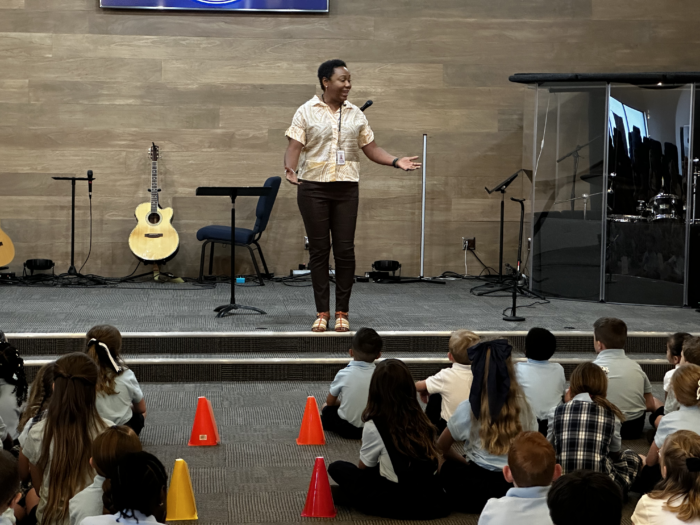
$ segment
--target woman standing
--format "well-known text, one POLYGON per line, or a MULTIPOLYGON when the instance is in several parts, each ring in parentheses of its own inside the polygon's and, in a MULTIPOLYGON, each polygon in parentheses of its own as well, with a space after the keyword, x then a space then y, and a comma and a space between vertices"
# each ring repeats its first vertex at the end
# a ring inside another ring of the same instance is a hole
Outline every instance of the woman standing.
POLYGON ((323 92, 320 100, 316 95, 298 109, 286 134, 289 142, 284 159, 286 180, 298 187, 297 199, 309 241, 310 269, 318 317, 312 327, 312 331, 325 332, 330 317, 329 258, 332 238, 335 263, 336 295, 335 332, 345 332, 350 330, 348 319, 349 303, 355 270, 354 238, 358 211, 360 148, 371 161, 409 171, 418 169, 422 166, 414 161, 419 157, 397 158, 375 144, 373 132, 360 108, 346 101, 351 87, 351 75, 345 63, 338 59, 325 62, 319 67, 318 76, 323 92))

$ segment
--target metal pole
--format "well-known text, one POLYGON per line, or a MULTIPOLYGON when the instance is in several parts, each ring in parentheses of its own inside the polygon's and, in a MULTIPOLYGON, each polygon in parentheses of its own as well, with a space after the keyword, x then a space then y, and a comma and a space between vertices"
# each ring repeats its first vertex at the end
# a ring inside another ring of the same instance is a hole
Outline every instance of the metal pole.
POLYGON ((609 102, 611 90, 611 83, 606 83, 606 90, 603 137, 604 152, 603 159, 603 194, 601 197, 602 202, 601 221, 601 238, 600 279, 599 302, 605 302, 605 293, 606 289, 605 285, 606 273, 607 243, 607 225, 608 187, 608 169, 609 141, 608 137, 609 119, 609 102))
POLYGON ((690 125, 688 161, 686 179, 687 183, 686 202, 686 215, 685 248, 684 255, 685 259, 683 297, 683 306, 688 306, 689 302, 689 278, 690 268, 689 264, 690 250, 690 226, 695 213, 693 195, 693 176, 696 166, 693 160, 695 153, 693 150, 694 132, 695 97, 696 91, 696 85, 691 83, 690 102, 690 110, 689 121, 690 125))
POLYGON ((427 134, 423 134, 423 147, 422 170, 422 202, 421 225, 421 242, 420 265, 420 278, 424 278, 424 260, 425 238, 425 221, 426 199, 426 172, 427 150, 427 134))

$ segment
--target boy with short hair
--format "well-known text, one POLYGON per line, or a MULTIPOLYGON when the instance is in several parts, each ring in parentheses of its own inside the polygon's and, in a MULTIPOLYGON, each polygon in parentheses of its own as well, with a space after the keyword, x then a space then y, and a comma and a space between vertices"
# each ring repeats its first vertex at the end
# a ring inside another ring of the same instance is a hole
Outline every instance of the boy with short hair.
POLYGON ((0 525, 13 525, 14 521, 8 516, 12 516, 14 512, 14 507, 21 498, 20 487, 20 479, 17 461, 12 454, 4 450, 0 450, 0 525))
POLYGON ((594 324, 594 346, 597 356, 593 363, 599 366, 606 372, 608 379, 607 399, 621 410, 625 418, 621 428, 621 439, 638 439, 642 434, 644 428, 645 416, 646 411, 654 412, 663 403, 654 399, 650 381, 640 365, 626 356, 624 349, 627 337, 627 326, 622 320, 615 318, 600 318, 594 324))
POLYGON ((508 456, 508 465, 503 468, 503 474, 506 481, 515 485, 501 498, 493 498, 488 501, 481 514, 478 523, 480 525, 552 525, 547 504, 547 496, 552 482, 561 476, 561 466, 557 464, 554 448, 541 433, 533 431, 521 432, 513 441, 508 456))
POLYGON ((349 353, 353 360, 348 365, 337 373, 330 387, 326 402, 322 409, 321 418, 324 430, 332 431, 347 439, 361 439, 364 423, 362 419, 362 414, 366 406, 369 392, 369 386, 375 367, 374 361, 380 357, 383 345, 383 341, 376 331, 370 328, 363 327, 358 330, 353 337, 349 353))
POLYGON ((556 337, 547 329, 534 327, 526 335, 525 348, 526 362, 518 362, 515 366, 517 378, 530 405, 537 419, 540 432, 543 436, 547 435, 549 417, 553 417, 553 411, 561 402, 565 390, 566 382, 564 369, 561 364, 549 361, 556 351, 557 344, 556 337))
POLYGON ((577 470, 561 477, 553 483, 547 496, 547 500, 551 521, 555 525, 620 525, 622 517, 622 508, 623 504, 621 488, 608 475, 601 472, 582 470, 577 470))
POLYGON ((426 414, 430 420, 438 429, 439 434, 445 429, 450 418, 460 403, 469 398, 473 378, 468 353, 469 348, 479 343, 480 337, 473 332, 466 330, 457 330, 451 334, 449 344, 448 359, 452 362, 452 366, 444 369, 425 380, 416 382, 416 388, 423 402, 427 403, 426 414))

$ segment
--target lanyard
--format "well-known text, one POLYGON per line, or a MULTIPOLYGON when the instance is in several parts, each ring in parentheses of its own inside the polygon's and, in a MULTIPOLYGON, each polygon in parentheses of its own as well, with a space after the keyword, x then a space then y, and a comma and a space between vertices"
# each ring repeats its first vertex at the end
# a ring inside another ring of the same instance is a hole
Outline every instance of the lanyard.
POLYGON ((342 120, 342 111, 344 106, 342 104, 339 109, 338 128, 338 141, 337 148, 340 149, 341 132, 342 120))

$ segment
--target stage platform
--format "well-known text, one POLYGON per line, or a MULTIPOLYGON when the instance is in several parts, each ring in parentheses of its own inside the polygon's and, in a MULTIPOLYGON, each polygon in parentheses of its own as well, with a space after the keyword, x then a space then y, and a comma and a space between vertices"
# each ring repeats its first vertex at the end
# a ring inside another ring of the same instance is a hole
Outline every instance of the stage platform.
MULTIPOLYGON (((237 286, 238 302, 265 309, 267 316, 241 310, 228 318, 216 318, 212 308, 228 301, 231 285, 164 284, 151 282, 126 284, 110 287, 72 287, 0 286, 0 326, 21 351, 31 369, 59 355, 84 349, 84 333, 93 325, 106 323, 116 325, 125 336, 123 350, 127 362, 147 381, 167 382, 304 380, 327 381, 350 360, 347 353, 352 334, 314 334, 309 330, 315 312, 311 287, 270 282, 263 286, 237 286)), ((385 341, 384 356, 404 359, 416 375, 426 376, 449 364, 446 355, 450 331, 460 328, 471 329, 487 337, 507 336, 516 350, 516 358, 523 359, 524 337, 528 329, 538 325, 552 330, 558 336, 559 350, 555 357, 569 373, 578 363, 595 358, 592 347, 592 323, 602 315, 624 318, 630 330, 627 352, 638 360, 652 380, 659 381, 669 366, 665 358, 665 337, 675 331, 697 332, 700 315, 691 309, 607 304, 553 299, 518 311, 527 321, 513 324, 502 320, 502 311, 511 305, 511 297, 475 296, 469 292, 475 282, 460 280, 441 285, 421 283, 409 284, 357 283, 354 288, 350 318, 352 329, 368 325, 381 333, 385 341)), ((520 297, 520 305, 542 302, 520 297)))

